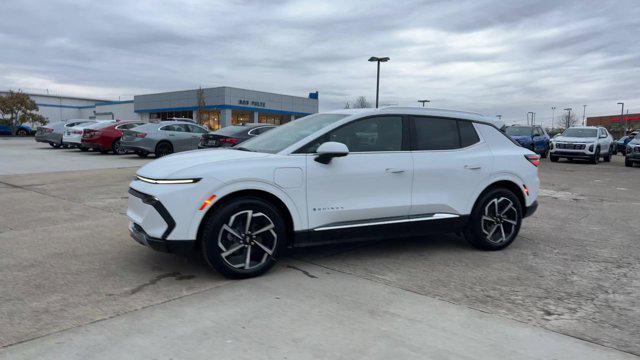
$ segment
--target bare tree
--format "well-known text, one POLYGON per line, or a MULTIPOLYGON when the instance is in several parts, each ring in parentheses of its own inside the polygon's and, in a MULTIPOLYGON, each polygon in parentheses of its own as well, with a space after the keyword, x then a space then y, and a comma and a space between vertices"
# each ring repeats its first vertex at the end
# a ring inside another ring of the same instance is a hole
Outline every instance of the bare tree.
POLYGON ((576 113, 570 113, 572 114, 564 113, 558 120, 558 124, 560 128, 562 128, 566 129, 570 127, 575 126, 578 122, 578 120, 575 114, 576 113))
POLYGON ((365 96, 359 96, 352 102, 347 102, 344 107, 346 109, 355 108, 353 109, 360 108, 368 108, 372 107, 371 103, 369 102, 365 96))
POLYGON ((202 124, 204 120, 203 113, 205 109, 206 105, 205 100, 205 95, 203 90, 201 86, 197 91, 198 108, 197 113, 197 122, 198 124, 202 124))

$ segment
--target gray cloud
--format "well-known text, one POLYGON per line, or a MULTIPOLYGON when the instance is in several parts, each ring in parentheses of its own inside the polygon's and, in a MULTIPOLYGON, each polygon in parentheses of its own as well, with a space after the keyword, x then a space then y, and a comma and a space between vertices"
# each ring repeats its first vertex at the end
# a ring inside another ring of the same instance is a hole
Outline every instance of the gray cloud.
POLYGON ((619 111, 616 102, 624 100, 632 111, 640 112, 640 50, 636 45, 640 30, 640 5, 635 1, 517 1, 486 0, 440 1, 183 1, 4 1, 0 32, 0 83, 2 87, 112 98, 128 98, 135 94, 209 86, 227 85, 299 95, 319 89, 322 109, 333 109, 358 96, 375 97, 375 66, 366 61, 370 55, 390 56, 392 60, 382 66, 381 102, 402 105, 415 105, 418 98, 431 98, 433 106, 474 110, 490 114, 503 114, 507 120, 522 121, 527 111, 537 111, 538 119, 550 121, 550 106, 579 108, 588 103, 588 114, 604 114, 619 111))

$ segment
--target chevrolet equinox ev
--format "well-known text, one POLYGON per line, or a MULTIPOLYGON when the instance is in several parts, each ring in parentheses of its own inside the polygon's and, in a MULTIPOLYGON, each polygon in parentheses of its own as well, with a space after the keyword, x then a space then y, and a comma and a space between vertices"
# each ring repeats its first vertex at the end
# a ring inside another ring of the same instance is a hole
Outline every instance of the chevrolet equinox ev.
POLYGON ((539 156, 515 143, 500 130, 496 119, 469 112, 405 107, 388 107, 380 109, 343 110, 310 115, 293 121, 228 149, 200 150, 171 155, 151 162, 140 168, 130 186, 127 215, 130 220, 129 233, 138 242, 157 250, 176 253, 198 249, 211 266, 225 276, 232 278, 246 278, 263 274, 273 266, 285 247, 390 237, 399 238, 440 231, 459 232, 475 247, 485 250, 498 250, 507 247, 517 236, 523 219, 537 209, 539 156))

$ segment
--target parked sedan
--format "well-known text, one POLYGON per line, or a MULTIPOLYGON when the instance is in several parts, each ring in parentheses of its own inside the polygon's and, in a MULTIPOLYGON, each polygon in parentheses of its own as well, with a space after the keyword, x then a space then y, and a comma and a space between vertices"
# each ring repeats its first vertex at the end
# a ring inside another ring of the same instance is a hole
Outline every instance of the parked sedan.
POLYGON ((233 146, 270 130, 276 127, 275 125, 255 124, 245 124, 243 125, 232 125, 210 133, 203 135, 200 141, 199 148, 205 148, 228 147, 233 146))
POLYGON ((625 153, 625 167, 632 167, 636 164, 640 164, 640 134, 637 134, 627 145, 625 153))
POLYGON ((90 148, 82 145, 82 136, 85 129, 90 127, 98 123, 115 123, 115 120, 96 120, 90 124, 89 122, 80 124, 73 127, 67 127, 63 134, 62 143, 70 147, 78 147, 82 151, 88 151, 90 148))
POLYGON ((177 121, 166 121, 158 123, 150 123, 128 130, 124 130, 121 142, 122 149, 132 151, 141 157, 146 157, 149 153, 154 153, 156 157, 161 157, 176 152, 198 149, 198 145, 202 135, 208 133, 208 130, 201 126, 189 122, 177 121))
MULTIPOLYGON (((20 136, 26 136, 32 134, 33 132, 32 128, 25 124, 21 124, 17 126, 15 135, 20 136)), ((0 135, 12 135, 12 130, 10 125, 2 123, 0 123, 0 135)))
POLYGON ((84 129, 81 141, 82 147, 96 149, 105 154, 111 151, 119 155, 125 154, 126 152, 121 145, 121 137, 124 135, 122 131, 134 128, 147 123, 139 121, 119 121, 115 123, 98 123, 84 129))
POLYGON ((69 128, 83 124, 90 123, 95 123, 95 120, 83 119, 69 119, 71 120, 50 123, 45 126, 42 126, 37 129, 35 136, 35 141, 38 142, 48 143, 51 146, 55 148, 64 147, 68 147, 63 144, 62 137, 63 139, 63 133, 69 128))
POLYGON ((533 126, 514 125, 505 128, 505 133, 522 146, 541 155, 541 157, 546 158, 549 151, 550 138, 541 126, 533 126))

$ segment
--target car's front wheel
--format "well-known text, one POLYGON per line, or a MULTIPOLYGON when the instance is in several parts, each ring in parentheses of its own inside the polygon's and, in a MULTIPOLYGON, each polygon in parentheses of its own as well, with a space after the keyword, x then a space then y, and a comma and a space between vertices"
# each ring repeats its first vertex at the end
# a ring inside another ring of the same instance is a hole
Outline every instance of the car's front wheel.
POLYGON ((114 154, 118 155, 122 155, 126 154, 127 151, 123 148, 121 144, 120 139, 116 139, 118 140, 115 140, 112 146, 112 147, 114 154))
POLYGON ((628 167, 633 167, 634 163, 627 157, 625 157, 625 166, 628 167))
POLYGON ((516 195, 508 189, 500 188, 496 188, 485 193, 477 202, 471 214, 465 233, 466 239, 474 246, 483 250, 500 250, 511 244, 518 234, 521 225, 522 217, 522 207, 516 195))
POLYGON ((258 276, 266 272, 274 265, 278 255, 286 241, 286 234, 285 221, 277 208, 271 204, 259 198, 251 197, 244 197, 232 200, 225 204, 206 220, 201 236, 202 252, 207 262, 225 277, 237 279, 258 276))
POLYGON ((172 145, 168 142, 164 141, 157 144, 155 150, 155 156, 158 157, 162 157, 173 153, 174 150, 172 145))
POLYGON ((550 161, 553 162, 558 162, 559 158, 558 156, 550 155, 550 161))

